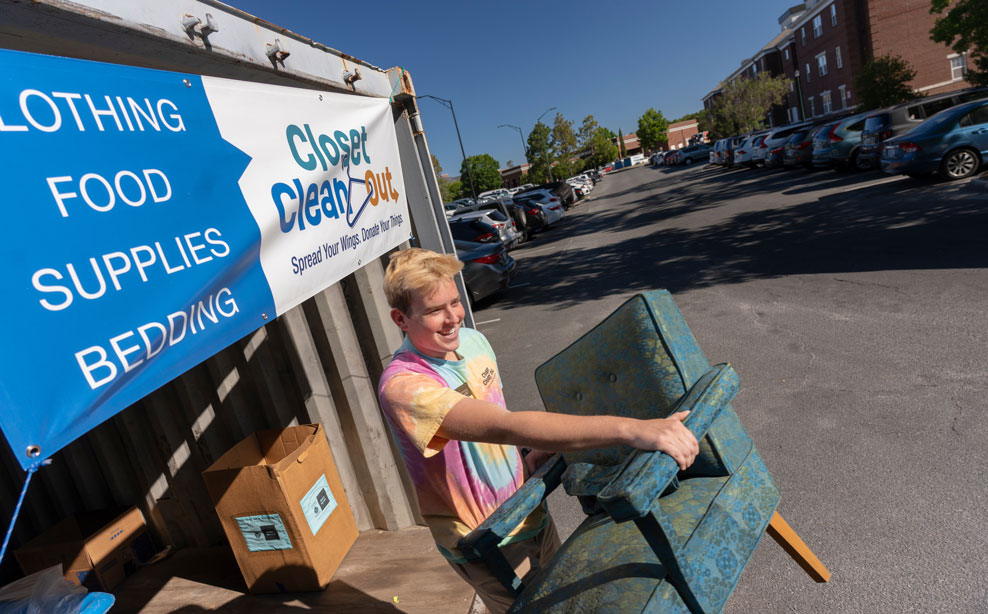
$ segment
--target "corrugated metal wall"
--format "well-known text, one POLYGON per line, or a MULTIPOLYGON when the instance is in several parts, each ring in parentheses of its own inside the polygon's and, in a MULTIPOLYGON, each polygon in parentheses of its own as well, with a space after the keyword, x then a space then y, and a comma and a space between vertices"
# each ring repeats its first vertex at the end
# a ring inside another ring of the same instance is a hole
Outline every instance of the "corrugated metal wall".
MULTIPOLYGON (((81 511, 131 505, 139 505, 159 543, 183 547, 223 543, 225 539, 200 473, 237 442, 256 430, 313 422, 323 423, 359 528, 395 529, 415 523, 414 501, 396 458, 373 393, 387 351, 379 349, 400 342, 395 330, 390 339, 382 338, 385 322, 370 323, 376 316, 366 310, 368 297, 359 288, 384 274, 381 262, 375 262, 236 343, 141 400, 54 455, 52 464, 39 470, 34 476, 12 538, 13 549, 64 517, 81 511)), ((9 519, 25 476, 6 445, 0 449, 0 519, 9 519)), ((8 576, 17 571, 12 557, 3 563, 8 576)))
MULTIPOLYGON (((314 422, 322 423, 359 528, 398 529, 421 521, 411 486, 377 404, 376 385, 384 365, 401 341, 400 333, 390 320, 382 289, 385 258, 374 261, 142 399, 53 456, 53 463, 36 472, 12 537, 12 550, 64 517, 82 511, 133 505, 139 506, 159 544, 181 547, 224 543, 225 539, 200 473, 237 442, 257 430, 314 422)), ((127 23, 108 24, 106 16, 60 0, 25 3, 0 0, 0 47, 198 73, 339 91, 330 77, 325 84, 280 73, 268 67, 201 53, 193 57, 176 37, 148 37, 146 24, 139 24, 140 36, 133 36, 127 23)), ((444 217, 428 149, 420 124, 409 119, 416 113, 410 76, 401 70, 394 112, 409 208, 418 244, 442 251, 451 251, 452 243, 444 217)), ((6 529, 25 476, 5 442, 0 445, 0 524, 6 529)), ((0 585, 20 574, 14 557, 9 554, 0 567, 0 585)), ((211 6, 220 6, 209 0, 197 0, 211 6)))

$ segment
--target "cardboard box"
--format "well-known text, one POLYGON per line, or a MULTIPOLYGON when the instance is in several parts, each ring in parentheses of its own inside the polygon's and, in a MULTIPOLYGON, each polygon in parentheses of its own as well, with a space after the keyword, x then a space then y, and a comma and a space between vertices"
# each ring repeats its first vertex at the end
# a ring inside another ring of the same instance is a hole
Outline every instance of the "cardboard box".
POLYGON ((30 541, 14 553, 24 573, 28 574, 43 570, 60 563, 66 579, 93 590, 109 591, 136 570, 138 564, 150 560, 155 551, 142 514, 135 506, 124 511, 116 510, 89 512, 66 518, 30 541))
POLYGON ((316 424, 257 432, 232 448, 202 474, 249 591, 255 593, 271 593, 321 590, 325 588, 357 537, 357 528, 322 427, 316 424))

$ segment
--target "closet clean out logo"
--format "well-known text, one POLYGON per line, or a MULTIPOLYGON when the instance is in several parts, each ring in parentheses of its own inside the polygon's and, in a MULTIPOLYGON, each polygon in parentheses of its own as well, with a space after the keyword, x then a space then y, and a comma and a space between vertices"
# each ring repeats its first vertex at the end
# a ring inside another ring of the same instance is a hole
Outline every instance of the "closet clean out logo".
POLYGON ((281 232, 287 233, 317 226, 329 220, 345 219, 349 228, 354 228, 368 205, 376 206, 384 202, 398 202, 399 194, 392 182, 391 170, 387 165, 376 171, 373 165, 366 126, 353 127, 346 130, 334 130, 332 134, 315 134, 309 123, 300 125, 289 124, 285 131, 288 149, 298 167, 309 172, 322 172, 321 177, 332 168, 340 170, 332 180, 324 178, 320 181, 304 182, 302 177, 275 183, 271 189, 271 196, 278 213, 281 232))

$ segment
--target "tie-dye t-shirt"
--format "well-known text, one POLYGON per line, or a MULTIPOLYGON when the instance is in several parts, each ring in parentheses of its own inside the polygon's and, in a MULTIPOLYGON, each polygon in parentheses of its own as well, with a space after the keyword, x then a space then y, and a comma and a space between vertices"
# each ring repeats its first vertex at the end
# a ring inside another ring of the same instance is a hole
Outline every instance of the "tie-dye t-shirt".
MULTIPOLYGON (((438 437, 436 433, 449 410, 467 396, 505 406, 494 353, 486 338, 476 330, 461 327, 457 353, 462 359, 453 361, 426 356, 416 350, 407 338, 383 373, 379 388, 380 401, 416 489, 421 512, 443 554, 452 560, 462 560, 455 543, 478 526, 519 488, 524 479, 521 457, 516 446, 449 440, 438 437)), ((539 507, 512 534, 504 543, 530 538, 538 533, 546 522, 544 507, 539 507)))

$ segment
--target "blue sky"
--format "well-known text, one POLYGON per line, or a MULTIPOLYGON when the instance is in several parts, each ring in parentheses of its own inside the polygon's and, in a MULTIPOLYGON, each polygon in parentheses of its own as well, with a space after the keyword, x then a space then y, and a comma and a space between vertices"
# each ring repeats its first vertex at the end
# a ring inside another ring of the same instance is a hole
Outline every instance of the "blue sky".
MULTIPOLYGON (((443 1, 343 3, 312 0, 225 0, 237 8, 385 69, 399 64, 411 73, 417 93, 452 99, 467 155, 489 153, 504 167, 508 161, 523 162, 524 154, 517 131, 496 126, 513 123, 528 133, 541 113, 552 106, 578 126, 591 113, 601 125, 628 133, 637 130, 637 118, 650 106, 672 119, 702 108, 701 98, 781 31, 777 19, 795 0, 665 0, 615 2, 553 1, 448 2, 443 1)), ((449 175, 458 175, 462 159, 450 112, 433 100, 418 101, 431 151, 449 175)), ((553 110, 542 121, 553 119, 553 110)))

